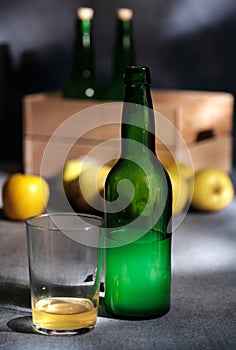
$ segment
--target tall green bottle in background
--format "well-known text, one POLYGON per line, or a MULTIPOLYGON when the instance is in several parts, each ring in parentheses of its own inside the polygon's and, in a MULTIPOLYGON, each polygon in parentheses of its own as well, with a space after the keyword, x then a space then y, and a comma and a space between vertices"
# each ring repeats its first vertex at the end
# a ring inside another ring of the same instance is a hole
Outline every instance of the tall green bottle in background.
POLYGON ((150 90, 150 73, 147 67, 132 66, 126 68, 124 80, 125 86, 125 95, 122 114, 122 132, 121 156, 108 175, 105 186, 105 218, 106 238, 105 261, 105 304, 108 312, 119 317, 130 318, 147 318, 160 316, 168 312, 170 305, 171 259, 171 228, 172 206, 172 190, 169 177, 155 154, 155 123, 150 90))
POLYGON ((94 99, 98 98, 98 90, 96 82, 94 77, 93 60, 93 53, 92 30, 92 24, 94 13, 94 9, 87 7, 82 7, 77 10, 76 26, 73 63, 71 79, 65 87, 63 92, 64 98, 85 99, 94 99))
POLYGON ((126 66, 130 66, 135 64, 133 41, 133 11, 128 8, 118 8, 116 14, 116 31, 114 48, 113 55, 113 65, 112 69, 113 73, 111 80, 108 85, 104 90, 103 98, 104 100, 123 101, 124 97, 124 90, 123 77, 126 66))

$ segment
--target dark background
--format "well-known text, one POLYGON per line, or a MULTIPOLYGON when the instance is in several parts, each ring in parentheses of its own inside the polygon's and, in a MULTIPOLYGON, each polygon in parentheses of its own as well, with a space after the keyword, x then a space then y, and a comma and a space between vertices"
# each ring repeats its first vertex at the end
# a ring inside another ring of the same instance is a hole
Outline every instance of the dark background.
MULTIPOLYGON (((126 6, 134 9, 134 41, 137 64, 150 66, 152 76, 152 87, 157 88, 225 91, 236 95, 236 0, 140 0, 132 1, 90 0, 85 1, 71 0, 0 0, 0 47, 4 42, 8 45, 11 61, 11 73, 8 80, 9 89, 4 88, 0 59, 0 166, 3 161, 9 160, 21 165, 22 157, 21 132, 22 100, 24 94, 62 89, 70 74, 73 46, 75 13, 78 6, 90 6, 95 9, 94 26, 95 63, 96 77, 101 84, 105 84, 111 76, 112 60, 112 48, 114 43, 115 27, 115 11, 117 7, 126 6)), ((236 164, 236 156, 234 150, 234 164, 236 164)))

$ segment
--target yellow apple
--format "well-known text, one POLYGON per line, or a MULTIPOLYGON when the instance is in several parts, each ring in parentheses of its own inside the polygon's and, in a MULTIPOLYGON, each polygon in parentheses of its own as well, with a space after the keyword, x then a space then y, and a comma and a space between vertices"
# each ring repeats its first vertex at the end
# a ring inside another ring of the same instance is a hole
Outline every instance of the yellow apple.
POLYGON ((198 210, 212 212, 224 209, 232 200, 234 196, 234 190, 232 182, 228 174, 224 171, 219 169, 213 168, 207 168, 200 171, 196 173, 194 180, 194 188, 192 200, 191 204, 193 208, 198 210))
POLYGON ((173 159, 163 159, 162 163, 166 169, 170 177, 172 185, 173 207, 172 208, 173 214, 177 214, 181 212, 186 206, 186 204, 190 202, 192 196, 194 171, 191 166, 181 161, 173 159))
POLYGON ((65 192, 70 203, 74 209, 74 210, 78 211, 82 210, 87 211, 93 211, 93 206, 95 206, 99 199, 100 195, 103 196, 106 177, 112 166, 100 166, 95 159, 87 158, 78 158, 80 159, 71 160, 66 163, 63 172, 63 181, 65 192))
POLYGON ((189 198, 189 186, 187 182, 184 177, 180 175, 178 171, 174 168, 168 168, 167 171, 170 177, 171 182, 172 186, 172 208, 173 214, 177 214, 181 212, 183 210, 187 203, 189 198))
MULTIPOLYGON (((80 192, 85 201, 88 205, 89 207, 93 208, 99 201, 100 196, 104 196, 104 193, 105 181, 108 174, 111 169, 111 167, 105 165, 101 167, 97 165, 93 165, 95 166, 91 167, 82 173, 81 174, 79 179, 79 184, 80 192)), ((100 208, 101 210, 104 208, 100 208)))
POLYGON ((3 185, 2 194, 3 210, 6 217, 13 220, 17 220, 22 221, 31 216, 37 215, 43 213, 47 204, 49 199, 50 191, 49 186, 46 180, 39 176, 22 174, 20 173, 15 173, 8 177, 3 185))
POLYGON ((184 179, 188 181, 192 179, 193 179, 194 175, 194 170, 188 165, 182 162, 178 161, 174 162, 173 162, 166 167, 169 169, 172 173, 172 171, 179 172, 179 173, 184 179))
POLYGON ((65 164, 65 165, 63 169, 63 180, 65 183, 73 180, 79 176, 82 170, 83 171, 84 171, 92 165, 96 164, 97 163, 95 159, 88 157, 79 157, 81 158, 72 159, 68 160, 65 164))
MULTIPOLYGON (((83 171, 85 171, 96 164, 96 160, 93 159, 88 157, 79 157, 81 158, 72 159, 67 161, 63 169, 63 183, 65 192, 67 197, 68 197, 69 201, 73 201, 76 199, 74 198, 78 196, 78 182, 77 180, 83 171)), ((77 198, 76 201, 77 203, 77 198)))

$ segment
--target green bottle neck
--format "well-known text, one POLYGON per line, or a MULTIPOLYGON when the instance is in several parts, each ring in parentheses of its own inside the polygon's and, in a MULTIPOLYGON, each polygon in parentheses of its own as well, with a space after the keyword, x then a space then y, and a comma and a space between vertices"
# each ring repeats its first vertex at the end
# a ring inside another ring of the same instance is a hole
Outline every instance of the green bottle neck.
POLYGON ((93 57, 92 34, 92 20, 87 20, 77 19, 76 24, 75 54, 74 61, 74 71, 73 75, 77 78, 81 77, 84 78, 88 78, 92 77, 93 73, 93 57))
POLYGON ((113 68, 116 76, 120 78, 121 81, 123 78, 123 74, 126 66, 129 66, 134 64, 133 42, 132 35, 132 21, 130 20, 125 21, 118 19, 117 18, 116 38, 116 42, 114 50, 114 66, 113 68))
POLYGON ((122 139, 122 157, 124 157, 128 154, 136 155, 139 156, 139 151, 147 153, 146 148, 150 149, 155 154, 155 123, 152 102, 149 84, 135 84, 133 85, 126 85, 125 90, 125 94, 123 110, 122 117, 122 127, 121 131, 122 139), (136 142, 141 144, 141 148, 137 146, 136 142))

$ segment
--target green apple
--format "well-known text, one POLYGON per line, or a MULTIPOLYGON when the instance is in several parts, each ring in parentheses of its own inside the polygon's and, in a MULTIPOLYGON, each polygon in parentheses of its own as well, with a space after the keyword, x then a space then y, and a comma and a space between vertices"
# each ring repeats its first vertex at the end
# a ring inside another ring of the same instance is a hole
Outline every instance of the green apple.
POLYGON ((215 168, 208 168, 199 171, 195 174, 194 183, 194 188, 191 206, 195 209, 203 211, 213 212, 221 210, 225 208, 232 200, 234 196, 234 188, 231 180, 229 176, 225 171, 215 168))

